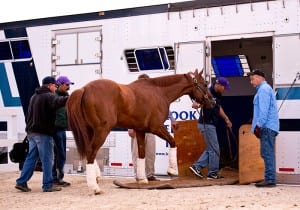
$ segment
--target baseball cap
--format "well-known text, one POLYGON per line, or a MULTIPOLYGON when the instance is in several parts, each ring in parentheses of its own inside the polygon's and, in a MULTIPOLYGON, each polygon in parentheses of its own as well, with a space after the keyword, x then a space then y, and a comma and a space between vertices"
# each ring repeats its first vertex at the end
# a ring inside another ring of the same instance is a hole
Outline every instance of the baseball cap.
POLYGON ((249 74, 248 72, 248 76, 257 75, 265 78, 265 73, 263 71, 256 69, 258 70, 252 70, 249 74))
POLYGON ((216 83, 221 85, 225 87, 224 88, 227 90, 230 89, 229 82, 226 78, 222 77, 220 77, 216 79, 216 83))
POLYGON ((54 77, 48 76, 46 77, 42 80, 42 85, 55 84, 56 84, 56 81, 54 77))
POLYGON ((59 76, 61 77, 57 78, 56 82, 59 86, 60 85, 64 84, 71 85, 69 84, 74 85, 74 82, 71 82, 69 78, 65 76, 59 76))

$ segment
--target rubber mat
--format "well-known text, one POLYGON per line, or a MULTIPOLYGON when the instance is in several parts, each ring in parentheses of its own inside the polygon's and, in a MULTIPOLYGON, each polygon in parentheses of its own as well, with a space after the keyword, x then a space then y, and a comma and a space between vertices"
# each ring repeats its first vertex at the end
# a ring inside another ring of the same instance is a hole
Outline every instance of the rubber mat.
POLYGON ((226 168, 228 169, 222 169, 219 174, 223 176, 224 176, 224 178, 218 179, 210 179, 194 177, 181 177, 164 180, 156 181, 152 181, 147 184, 140 184, 136 182, 126 182, 118 180, 114 180, 113 183, 117 186, 121 188, 132 189, 172 189, 181 188, 200 187, 216 185, 230 185, 238 183, 238 171, 234 169, 226 168))

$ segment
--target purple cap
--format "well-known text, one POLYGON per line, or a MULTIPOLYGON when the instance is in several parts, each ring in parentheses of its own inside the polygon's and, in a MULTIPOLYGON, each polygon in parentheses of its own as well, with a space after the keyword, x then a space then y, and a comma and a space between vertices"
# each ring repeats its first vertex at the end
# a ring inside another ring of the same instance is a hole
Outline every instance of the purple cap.
POLYGON ((74 85, 74 82, 71 82, 68 77, 64 76, 60 76, 56 81, 57 85, 61 85, 65 84, 70 85, 74 85))
POLYGON ((229 82, 226 78, 222 77, 218 77, 220 78, 217 78, 216 83, 221 85, 225 87, 224 88, 227 90, 230 89, 229 82))

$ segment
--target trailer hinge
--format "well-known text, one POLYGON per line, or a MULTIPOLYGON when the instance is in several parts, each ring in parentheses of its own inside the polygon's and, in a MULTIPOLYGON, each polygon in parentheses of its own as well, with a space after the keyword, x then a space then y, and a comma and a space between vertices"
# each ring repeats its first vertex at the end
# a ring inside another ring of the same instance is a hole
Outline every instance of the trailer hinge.
POLYGON ((205 48, 205 55, 208 57, 210 54, 210 49, 207 45, 205 48))
POLYGON ((52 61, 55 61, 60 59, 60 56, 52 55, 52 61))
POLYGON ((51 41, 52 45, 56 45, 59 44, 59 40, 55 39, 52 39, 52 43, 51 41))
POLYGON ((102 41, 102 36, 99 36, 94 38, 96 39, 94 40, 98 41, 102 41))

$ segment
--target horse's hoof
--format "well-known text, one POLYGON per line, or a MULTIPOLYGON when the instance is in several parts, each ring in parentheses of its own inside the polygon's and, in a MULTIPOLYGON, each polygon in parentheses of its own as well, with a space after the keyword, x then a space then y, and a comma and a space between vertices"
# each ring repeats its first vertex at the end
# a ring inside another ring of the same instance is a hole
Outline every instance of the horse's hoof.
POLYGON ((96 176, 96 183, 99 184, 100 184, 101 179, 102 178, 98 176, 97 178, 96 176))
POLYGON ((136 180, 138 184, 148 184, 148 179, 138 179, 136 180))
POLYGON ((178 176, 178 171, 174 169, 168 169, 167 174, 170 176, 178 176))
POLYGON ((104 191, 100 190, 95 190, 94 193, 96 195, 104 194, 104 191))

